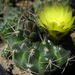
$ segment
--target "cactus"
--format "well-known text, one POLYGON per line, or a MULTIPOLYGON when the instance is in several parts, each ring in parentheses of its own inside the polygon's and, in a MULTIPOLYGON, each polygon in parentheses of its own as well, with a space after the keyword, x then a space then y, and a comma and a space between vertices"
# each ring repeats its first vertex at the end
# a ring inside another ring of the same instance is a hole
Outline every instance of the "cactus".
POLYGON ((14 57, 13 59, 15 60, 13 60, 15 64, 19 67, 23 69, 27 69, 25 70, 29 69, 34 72, 36 73, 35 74, 42 75, 46 72, 52 72, 59 68, 67 62, 67 60, 70 56, 70 51, 67 51, 63 48, 58 45, 54 44, 49 38, 49 36, 50 35, 46 34, 47 33, 43 31, 43 33, 41 32, 40 27, 38 27, 35 23, 35 22, 32 21, 29 23, 28 24, 25 20, 25 23, 23 25, 23 29, 18 29, 18 33, 13 34, 7 39, 8 47, 12 50, 10 51, 14 51, 14 57), (33 31, 28 35, 28 34, 25 30, 27 29, 27 31, 29 30, 33 31), (37 27, 40 33, 39 34, 37 33, 38 31, 33 29, 35 28, 37 29, 37 27), (37 36, 32 35, 34 32, 38 35, 37 36), (34 40, 34 37, 36 38, 38 36, 38 38, 33 41, 31 40, 34 40), (33 38, 29 37, 31 35, 33 36, 33 38), (24 34, 27 34, 27 36, 25 35, 24 37, 24 34), (31 23, 33 24, 31 25, 30 23, 31 23), (34 27, 35 25, 37 26, 35 27, 34 27), (42 35, 44 36, 39 36, 42 35), (39 39, 41 40, 36 40, 39 39), (41 39, 42 37, 42 41, 41 39))
POLYGON ((7 22, 3 23, 0 27, 0 35, 4 43, 5 42, 6 42, 10 36, 18 32, 18 29, 21 29, 22 27, 18 25, 16 25, 18 21, 18 19, 16 18, 12 18, 14 19, 8 19, 7 22))
POLYGON ((17 66, 23 69, 29 69, 33 72, 34 72, 39 75, 44 75, 45 72, 52 72, 56 70, 58 68, 62 69, 61 68, 61 66, 65 64, 67 61, 67 60, 70 56, 70 51, 67 51, 60 47, 55 45, 49 40, 48 40, 44 42, 45 41, 41 42, 37 42, 28 44, 26 44, 25 40, 13 46, 13 50, 15 50, 14 57, 14 61, 17 66))
MULTIPOLYGON (((8 20, 6 24, 1 26, 0 29, 0 34, 1 38, 4 42, 8 44, 8 48, 6 50, 9 48, 12 53, 14 50, 13 58, 12 58, 14 63, 19 67, 24 70, 28 71, 29 69, 29 72, 33 73, 35 75, 43 75, 47 72, 53 72, 58 69, 62 69, 62 66, 66 63, 67 63, 68 58, 70 57, 71 51, 67 50, 62 47, 62 45, 60 46, 56 43, 54 43, 51 39, 49 35, 46 31, 46 29, 44 29, 41 27, 34 21, 28 18, 25 20, 24 21, 23 25, 12 24, 13 21, 16 22, 18 22, 15 18, 12 20, 8 20), (14 21, 15 19, 16 21, 14 21)), ((7 54, 5 55, 4 53, 4 56, 7 56, 7 54)), ((33 4, 34 8, 36 7, 33 4)), ((41 0, 44 1, 46 0, 41 0)), ((52 0, 54 1, 56 0, 52 0)), ((9 55, 11 55, 10 53, 9 55)))
POLYGON ((25 19, 24 23, 23 24, 23 30, 24 28, 23 32, 24 30, 23 36, 26 37, 32 41, 36 41, 40 39, 38 39, 39 37, 39 27, 35 24, 33 20, 29 19, 25 19))

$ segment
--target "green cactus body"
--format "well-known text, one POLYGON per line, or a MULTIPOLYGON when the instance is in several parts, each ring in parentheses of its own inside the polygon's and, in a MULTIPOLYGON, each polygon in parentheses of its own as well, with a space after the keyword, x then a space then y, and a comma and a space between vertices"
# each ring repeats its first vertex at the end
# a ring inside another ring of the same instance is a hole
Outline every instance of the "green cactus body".
POLYGON ((24 40, 23 34, 23 30, 19 29, 20 30, 16 30, 18 31, 12 35, 8 38, 8 41, 7 41, 10 48, 12 49, 12 46, 18 43, 23 40, 24 40))
POLYGON ((36 50, 38 46, 39 42, 35 43, 37 44, 32 43, 34 44, 29 44, 27 45, 26 41, 25 43, 25 40, 13 46, 14 51, 15 49, 14 57, 14 61, 16 64, 18 66, 23 69, 24 67, 24 69, 28 69, 29 68, 37 71, 37 68, 38 64, 37 66, 39 52, 37 51, 39 50, 36 50))
POLYGON ((41 75, 45 73, 46 72, 50 72, 51 71, 52 72, 56 70, 56 69, 61 67, 61 66, 67 62, 67 60, 70 56, 70 51, 67 51, 61 47, 54 45, 50 40, 43 42, 31 42, 33 43, 25 42, 28 40, 24 39, 26 40, 21 41, 18 43, 12 46, 14 47, 11 49, 15 50, 14 55, 14 61, 16 65, 23 69, 29 69, 34 72, 38 73, 38 75, 41 75))

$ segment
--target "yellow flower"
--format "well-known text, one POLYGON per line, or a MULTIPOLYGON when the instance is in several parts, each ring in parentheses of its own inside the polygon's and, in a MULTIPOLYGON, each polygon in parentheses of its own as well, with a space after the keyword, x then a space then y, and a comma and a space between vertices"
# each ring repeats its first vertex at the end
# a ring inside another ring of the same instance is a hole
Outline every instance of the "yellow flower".
POLYGON ((54 4, 54 5, 50 7, 47 5, 44 6, 44 10, 39 10, 38 12, 38 16, 40 17, 36 18, 36 22, 41 26, 47 29, 49 33, 54 39, 59 40, 70 31, 70 30, 73 26, 73 24, 75 17, 72 17, 72 10, 70 10, 68 6, 64 7, 62 7, 64 6, 60 4, 58 5, 54 4))

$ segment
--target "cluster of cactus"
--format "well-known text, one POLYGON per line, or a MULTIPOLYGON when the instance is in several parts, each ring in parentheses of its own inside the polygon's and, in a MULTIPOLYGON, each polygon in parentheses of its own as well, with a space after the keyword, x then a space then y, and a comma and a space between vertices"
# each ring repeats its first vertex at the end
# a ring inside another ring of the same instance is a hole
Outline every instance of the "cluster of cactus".
POLYGON ((16 27, 18 26, 14 27, 14 25, 12 26, 5 27, 8 25, 4 25, 3 28, 5 29, 0 28, 0 32, 0 36, 2 36, 2 40, 4 40, 5 41, 6 39, 6 43, 7 43, 10 50, 12 53, 14 50, 14 55, 13 60, 16 65, 21 68, 25 70, 28 70, 29 68, 30 72, 34 73, 34 75, 44 75, 45 72, 52 72, 56 70, 57 68, 61 68, 67 61, 70 56, 70 51, 65 50, 64 48, 59 46, 59 45, 54 44, 50 39, 48 34, 44 31, 43 31, 41 27, 40 27, 33 21, 29 19, 26 19, 23 24, 22 27, 23 28, 17 28, 17 30, 16 27), (14 34, 11 34, 10 36, 6 34, 9 34, 13 32, 14 34), (13 29, 15 29, 15 33, 14 33, 13 29), (3 32, 1 32, 1 31, 5 31, 5 33, 3 32), (9 36, 6 38, 4 37, 9 36))
MULTIPOLYGON (((7 23, 1 26, 0 29, 0 36, 3 41, 8 44, 8 48, 6 49, 9 55, 8 56, 6 55, 5 54, 3 55, 9 57, 11 54, 8 52, 13 52, 14 51, 13 57, 13 61, 16 65, 22 69, 28 71, 29 69, 29 72, 33 73, 35 75, 43 75, 47 72, 53 72, 57 69, 62 69, 62 66, 67 63, 68 58, 70 58, 71 52, 71 51, 65 49, 61 46, 55 43, 50 38, 50 37, 46 31, 46 30, 41 27, 34 21, 29 18, 25 19, 23 23, 24 24, 19 25, 14 23, 19 21, 14 18, 12 21, 12 19, 7 21, 7 23), (9 51, 8 50, 9 47, 9 51)), ((37 10, 39 6, 39 2, 43 2, 43 4, 42 5, 47 2, 47 4, 53 4, 57 2, 58 3, 62 3, 60 2, 64 3, 63 1, 67 1, 65 0, 49 0, 51 1, 47 0, 48 1, 44 0, 34 0, 33 5, 34 9, 37 10)), ((64 2, 66 3, 68 2, 64 2)))

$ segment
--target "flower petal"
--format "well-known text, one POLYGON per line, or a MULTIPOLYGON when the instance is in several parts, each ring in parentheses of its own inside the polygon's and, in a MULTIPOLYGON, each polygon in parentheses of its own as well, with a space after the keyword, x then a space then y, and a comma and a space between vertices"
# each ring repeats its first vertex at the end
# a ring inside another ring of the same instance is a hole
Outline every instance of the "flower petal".
POLYGON ((40 20, 41 19, 36 18, 38 19, 35 19, 35 20, 40 26, 44 27, 44 26, 40 20))

